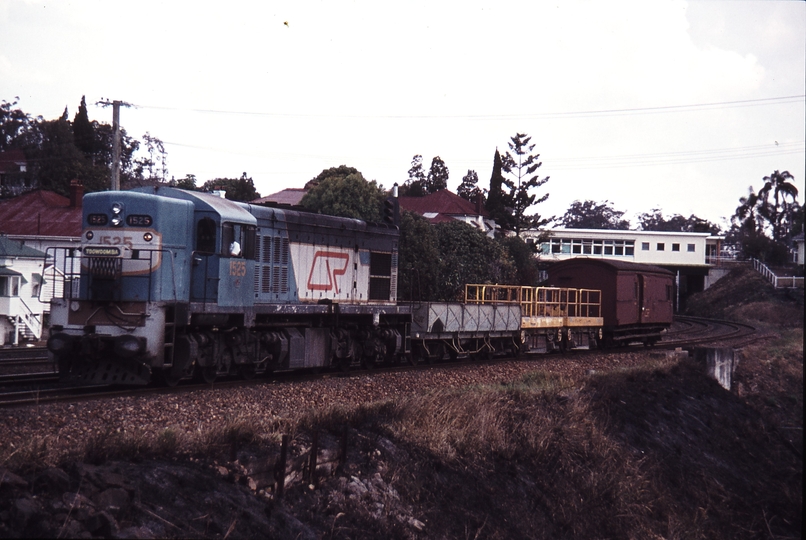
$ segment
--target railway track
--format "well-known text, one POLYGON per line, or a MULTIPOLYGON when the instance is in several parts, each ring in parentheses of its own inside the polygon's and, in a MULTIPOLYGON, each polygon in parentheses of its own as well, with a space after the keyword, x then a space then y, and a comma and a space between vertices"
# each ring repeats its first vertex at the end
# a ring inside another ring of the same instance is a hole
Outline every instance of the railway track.
MULTIPOLYGON (((387 373, 420 369, 460 368, 464 365, 498 361, 504 359, 481 360, 469 358, 447 363, 421 363, 415 366, 406 364, 368 369, 353 370, 349 373, 335 372, 318 373, 304 372, 287 372, 275 373, 269 378, 264 377, 251 380, 224 379, 211 384, 190 382, 181 384, 174 388, 149 387, 143 388, 105 386, 71 387, 58 382, 58 377, 52 372, 29 373, 12 375, 0 375, 0 408, 8 408, 66 401, 76 401, 158 393, 189 392, 214 387, 218 389, 271 382, 298 382, 326 377, 350 377, 376 373, 387 373)), ((728 321, 691 317, 676 317, 674 325, 654 348, 661 349, 693 348, 698 345, 715 343, 738 347, 763 337, 756 336, 756 329, 749 325, 728 321)), ((614 354, 644 350, 644 345, 632 345, 612 350, 614 354)), ((581 349, 577 353, 590 354, 597 351, 581 349)), ((543 355, 535 355, 536 360, 543 355)))

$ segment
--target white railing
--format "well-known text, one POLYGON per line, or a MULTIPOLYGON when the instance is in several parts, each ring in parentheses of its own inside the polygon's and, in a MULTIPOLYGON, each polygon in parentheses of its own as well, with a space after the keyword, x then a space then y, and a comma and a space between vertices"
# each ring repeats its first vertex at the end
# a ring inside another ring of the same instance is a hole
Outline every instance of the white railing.
POLYGON ((764 264, 760 261, 756 259, 752 259, 754 269, 760 273, 777 288, 787 288, 804 287, 804 277, 784 276, 778 276, 764 264))
POLYGON ((13 323, 15 327, 13 342, 14 346, 19 343, 20 334, 24 332, 23 325, 37 340, 41 339, 42 331, 42 314, 35 313, 30 308, 20 297, 0 297, 0 314, 8 317, 13 323))

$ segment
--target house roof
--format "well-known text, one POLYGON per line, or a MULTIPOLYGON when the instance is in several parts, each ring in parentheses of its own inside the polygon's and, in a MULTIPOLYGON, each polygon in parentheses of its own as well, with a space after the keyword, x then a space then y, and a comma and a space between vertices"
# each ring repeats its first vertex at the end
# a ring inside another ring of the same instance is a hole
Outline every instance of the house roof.
POLYGON ((0 233, 11 235, 49 236, 66 237, 77 237, 81 235, 82 229, 82 209, 80 205, 71 206, 70 199, 52 192, 43 190, 35 190, 10 199, 0 200, 0 233))
POLYGON ((46 254, 36 249, 24 245, 24 243, 20 241, 10 239, 6 236, 0 234, 0 258, 10 258, 14 257, 21 258, 35 258, 39 259, 44 258, 46 254))
POLYGON ((479 216, 488 217, 488 214, 484 208, 479 208, 473 203, 447 190, 443 189, 423 197, 399 197, 399 204, 401 209, 423 215, 432 221, 447 221, 452 216, 479 216))
POLYGON ((250 204, 265 204, 267 203, 281 205, 298 206, 304 196, 307 192, 307 190, 303 188, 286 188, 286 189, 270 195, 251 201, 250 204))

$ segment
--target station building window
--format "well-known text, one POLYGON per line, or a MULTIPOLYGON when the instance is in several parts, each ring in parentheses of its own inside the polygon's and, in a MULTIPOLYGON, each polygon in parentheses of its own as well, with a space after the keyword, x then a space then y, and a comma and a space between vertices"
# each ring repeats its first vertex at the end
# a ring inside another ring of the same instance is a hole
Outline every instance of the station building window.
POLYGON ((648 242, 642 242, 641 247, 642 251, 649 251, 650 249, 650 243, 648 242))
POLYGON ((542 244, 541 253, 546 254, 600 255, 621 256, 634 256, 634 240, 614 240, 580 239, 556 238, 542 244))
POLYGON ((687 244, 687 251, 690 252, 695 252, 695 244, 687 244))
POLYGON ((657 251, 664 251, 665 249, 665 244, 663 243, 657 243, 657 251))
POLYGON ((672 246, 672 251, 675 252, 679 252, 680 250, 680 244, 678 243, 673 243, 672 246))

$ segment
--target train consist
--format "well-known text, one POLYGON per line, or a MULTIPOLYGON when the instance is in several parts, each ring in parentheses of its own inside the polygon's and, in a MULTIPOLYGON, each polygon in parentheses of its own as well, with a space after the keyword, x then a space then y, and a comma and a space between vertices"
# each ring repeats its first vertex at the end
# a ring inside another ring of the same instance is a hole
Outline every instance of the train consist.
MULTIPOLYGON (((558 274, 559 287, 526 287, 468 285, 464 303, 404 303, 397 300, 398 227, 392 225, 233 202, 211 194, 160 187, 86 194, 83 204, 83 227, 81 248, 49 250, 55 293, 51 303, 51 328, 47 346, 64 378, 96 383, 144 385, 156 380, 171 386, 191 377, 212 383, 218 377, 236 374, 246 378, 277 370, 342 368, 408 361, 432 361, 463 355, 486 357, 501 353, 547 352, 639 338, 648 343, 659 337, 659 329, 671 323, 671 299, 666 322, 653 318, 651 331, 644 331, 646 320, 627 321, 625 309, 612 318, 609 303, 613 302, 604 280, 590 287, 558 274), (629 324, 629 333, 618 330, 629 324)), ((671 284, 671 274, 641 273, 650 280, 665 279, 671 284)))

